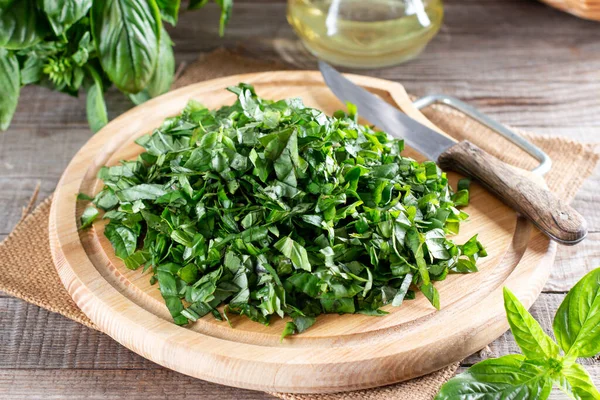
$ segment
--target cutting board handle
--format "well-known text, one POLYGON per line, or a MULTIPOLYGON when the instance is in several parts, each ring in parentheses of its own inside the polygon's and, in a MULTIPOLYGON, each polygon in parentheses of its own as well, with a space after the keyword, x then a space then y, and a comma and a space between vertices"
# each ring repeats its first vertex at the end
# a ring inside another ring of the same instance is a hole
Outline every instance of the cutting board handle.
POLYGON ((515 210, 529 219, 545 234, 559 243, 570 245, 576 244, 583 240, 587 234, 586 221, 579 213, 548 190, 544 188, 525 175, 468 141, 462 141, 441 154, 438 160, 441 168, 453 170, 477 179, 481 184, 515 210))

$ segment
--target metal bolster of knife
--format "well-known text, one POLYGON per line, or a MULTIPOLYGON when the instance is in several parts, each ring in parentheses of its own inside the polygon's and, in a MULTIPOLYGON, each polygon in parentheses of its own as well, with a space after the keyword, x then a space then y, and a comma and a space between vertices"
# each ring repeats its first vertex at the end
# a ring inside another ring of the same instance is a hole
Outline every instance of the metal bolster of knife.
POLYGON ((551 158, 545 152, 535 145, 472 106, 454 97, 438 94, 432 94, 418 99, 413 102, 414 106, 419 109, 425 108, 433 104, 441 103, 461 112, 505 138, 526 152, 534 158, 541 163, 531 171, 543 177, 551 168, 552 164, 551 158))

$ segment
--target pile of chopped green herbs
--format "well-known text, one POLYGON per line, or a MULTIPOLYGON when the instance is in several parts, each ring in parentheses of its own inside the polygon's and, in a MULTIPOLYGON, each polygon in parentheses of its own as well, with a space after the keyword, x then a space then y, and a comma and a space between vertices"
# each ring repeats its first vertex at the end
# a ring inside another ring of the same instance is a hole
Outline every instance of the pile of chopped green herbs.
MULTIPOLYGON (((445 174, 432 162, 420 163, 401 155, 404 142, 357 123, 356 107, 349 105, 349 113, 338 112, 331 118, 318 110, 305 107, 299 99, 271 101, 258 98, 252 86, 244 84, 228 89, 239 97, 235 104, 212 111, 192 100, 178 117, 169 118, 151 134, 136 140, 146 151, 134 161, 124 161, 118 166, 101 168, 99 175, 106 185, 93 201, 109 221, 104 230, 116 253, 129 269, 150 269, 175 323, 183 325, 210 313, 220 320, 234 313, 267 325, 273 315, 292 318, 282 336, 302 332, 314 324, 316 316, 323 313, 359 313, 378 316, 388 314, 380 308, 388 303, 399 307, 405 299, 412 299, 418 289, 439 309, 439 295, 432 282, 445 279, 448 273, 477 272, 476 261, 487 254, 475 236, 460 246, 445 237, 456 232, 467 215, 456 207, 468 205, 468 182, 461 181, 457 193, 453 194, 445 174), (227 304, 222 312, 216 308, 223 303, 227 304)), ((89 226, 99 213, 91 206, 82 217, 82 226, 89 226)))

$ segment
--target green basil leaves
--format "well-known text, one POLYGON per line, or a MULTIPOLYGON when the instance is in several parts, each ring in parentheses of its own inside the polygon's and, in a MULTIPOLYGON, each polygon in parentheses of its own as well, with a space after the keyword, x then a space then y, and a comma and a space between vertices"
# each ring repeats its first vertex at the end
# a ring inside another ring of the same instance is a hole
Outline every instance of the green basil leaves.
POLYGON ((560 351, 558 345, 546 334, 538 323, 511 292, 505 287, 504 292, 505 307, 509 324, 513 333, 515 340, 526 357, 533 359, 543 359, 558 358, 560 351))
POLYGON ((161 28, 159 10, 154 0, 108 0, 106 1, 94 1, 91 12, 91 29, 99 56, 100 63, 110 79, 120 90, 131 93, 136 93, 143 90, 153 75, 158 58, 158 52, 161 28))
MULTIPOLYGON (((0 89, 2 93, 0 100, 0 130, 8 128, 18 100, 19 85, 38 84, 75 96, 87 92, 87 114, 91 130, 95 132, 102 128, 108 121, 103 93, 113 84, 138 104, 167 92, 173 81, 175 66, 172 41, 162 26, 162 20, 176 25, 181 0, 66 0, 62 1, 46 0, 0 0, 0 89)), ((222 9, 220 24, 221 35, 230 15, 232 1, 218 1, 222 9)), ((191 1, 188 9, 200 8, 207 2, 191 1)))
POLYGON ((160 39, 159 55, 158 56, 159 61, 153 75, 145 89, 136 94, 132 94, 128 97, 136 104, 140 104, 152 98, 167 92, 170 88, 172 84, 175 71, 175 60, 171 40, 167 32, 163 27, 160 39))
POLYGON ((571 289, 556 313, 553 325, 554 332, 558 342, 563 349, 570 354, 580 357, 592 357, 600 352, 600 268, 588 274, 571 289))
POLYGON ((600 394, 596 388, 591 378, 583 366, 578 364, 571 364, 562 368, 560 376, 556 379, 556 383, 562 391, 566 393, 575 399, 600 399, 600 394))
POLYGON ((0 129, 5 130, 7 129, 14 113, 16 109, 20 93, 20 89, 21 85, 20 80, 20 72, 17 58, 15 54, 5 49, 0 48, 0 93, 3 93, 0 97, 0 129))
POLYGON ((525 357, 521 355, 508 355, 499 358, 486 360, 475 365, 465 372, 452 379, 443 386, 435 399, 499 399, 507 399, 536 400, 549 397, 552 387, 552 379, 543 368, 527 362, 525 357))
POLYGON ((55 34, 57 36, 62 34, 70 27, 86 15, 92 5, 92 0, 64 0, 59 2, 55 0, 42 0, 43 8, 55 34))
POLYGON ((108 123, 108 119, 105 101, 104 102, 103 88, 101 79, 98 73, 91 67, 88 69, 93 80, 93 83, 90 87, 87 92, 86 108, 88 121, 90 128, 94 133, 98 131, 108 123))
POLYGON ((173 25, 176 25, 178 17, 180 5, 181 0, 156 0, 158 7, 159 7, 162 19, 168 22, 173 25))
MULTIPOLYGON (((228 89, 237 95, 236 103, 213 111, 191 100, 180 115, 168 119, 152 133, 135 141, 146 150, 135 160, 100 169, 98 176, 106 185, 93 201, 110 221, 104 232, 127 267, 153 271, 151 281, 156 282, 176 324, 186 324, 208 314, 233 322, 233 313, 267 325, 272 318, 290 317, 282 336, 302 332, 314 324, 321 313, 360 313, 381 317, 388 312, 380 308, 389 304, 398 306, 422 292, 435 308, 440 308, 440 297, 435 285, 450 273, 476 273, 478 259, 487 255, 476 235, 464 244, 456 244, 447 238, 468 215, 458 209, 446 176, 433 162, 420 163, 402 156, 403 142, 358 123, 355 108, 348 114, 339 111, 332 117, 303 105, 299 99, 272 101, 259 98, 251 85, 242 84, 228 89), (222 313, 217 307, 224 302, 227 306, 222 313)), ((463 183, 461 204, 468 202, 467 187, 463 183)))
POLYGON ((475 365, 442 386, 435 400, 454 399, 494 399, 517 398, 525 400, 547 399, 554 384, 574 399, 600 399, 600 394, 585 369, 574 361, 579 357, 591 357, 600 352, 599 338, 600 308, 600 269, 596 269, 585 276, 571 289, 556 313, 553 327, 558 344, 551 339, 512 293, 508 289, 504 289, 505 306, 510 326, 516 341, 524 355, 508 355, 500 358, 486 360, 475 365))
POLYGON ((43 40, 48 31, 48 24, 43 15, 37 7, 36 0, 5 0, 0 5, 0 48, 4 48, 12 50, 23 49, 34 45, 43 40))

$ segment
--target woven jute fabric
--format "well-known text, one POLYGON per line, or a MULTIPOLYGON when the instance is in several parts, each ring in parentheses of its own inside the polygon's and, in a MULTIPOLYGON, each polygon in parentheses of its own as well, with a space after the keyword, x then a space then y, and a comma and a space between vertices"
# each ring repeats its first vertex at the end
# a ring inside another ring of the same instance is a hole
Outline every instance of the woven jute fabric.
MULTIPOLYGON (((93 329, 98 329, 77 306, 61 283, 51 258, 48 233, 48 221, 51 201, 48 197, 34 211, 25 216, 0 246, 0 290, 6 293, 65 316, 93 329)), ((548 187, 566 201, 572 200, 578 189, 595 168, 599 157, 594 145, 584 144, 563 138, 536 135, 525 132, 519 133, 547 152, 553 161, 553 167, 546 177, 548 187)), ((459 139, 469 139, 494 155, 516 166, 527 168, 535 167, 535 160, 488 129, 479 125, 462 114, 444 106, 431 106, 424 112, 432 121, 449 134, 459 139)), ((395 399, 426 400, 432 399, 441 385, 454 375, 459 364, 454 364, 428 375, 402 383, 374 389, 334 394, 312 395, 279 394, 271 393, 277 397, 288 400, 395 399)), ((176 87, 209 79, 235 74, 292 68, 280 63, 253 59, 240 54, 220 49, 204 55, 197 62, 189 66, 177 80, 176 87)))

